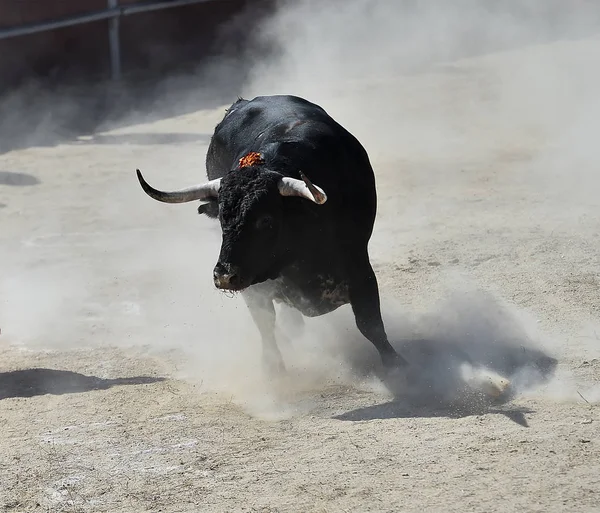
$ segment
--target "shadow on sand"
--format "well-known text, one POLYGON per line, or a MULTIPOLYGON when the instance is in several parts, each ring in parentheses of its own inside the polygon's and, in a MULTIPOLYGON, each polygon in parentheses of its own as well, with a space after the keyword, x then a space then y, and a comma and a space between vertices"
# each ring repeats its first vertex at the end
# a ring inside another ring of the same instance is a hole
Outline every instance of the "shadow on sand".
POLYGON ((57 395, 86 392, 94 390, 105 390, 115 386, 149 384, 164 381, 166 378, 142 376, 127 378, 104 379, 92 376, 88 376, 70 371, 40 368, 34 368, 0 373, 0 400, 9 398, 24 397, 31 397, 48 394, 57 395))
POLYGON ((130 134, 104 135, 96 134, 85 138, 81 137, 68 143, 80 145, 85 144, 99 145, 101 144, 112 145, 122 144, 143 145, 162 145, 193 142, 209 143, 211 135, 198 133, 131 133, 130 134))
POLYGON ((15 186, 32 186, 40 184, 41 182, 38 178, 33 175, 17 172, 4 171, 0 171, 0 185, 15 186))

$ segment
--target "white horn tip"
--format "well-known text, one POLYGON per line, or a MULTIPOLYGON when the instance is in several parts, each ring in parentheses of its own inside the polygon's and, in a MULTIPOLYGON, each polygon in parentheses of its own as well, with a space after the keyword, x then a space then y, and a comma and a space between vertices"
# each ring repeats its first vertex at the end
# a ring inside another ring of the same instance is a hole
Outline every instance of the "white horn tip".
POLYGON ((327 200, 327 196, 323 190, 319 187, 313 184, 306 176, 301 170, 300 175, 306 187, 307 187, 311 194, 315 203, 320 205, 324 204, 327 200))
POLYGON ((320 205, 324 204, 327 200, 327 197, 323 190, 317 190, 317 194, 313 194, 314 199, 316 203, 320 205))

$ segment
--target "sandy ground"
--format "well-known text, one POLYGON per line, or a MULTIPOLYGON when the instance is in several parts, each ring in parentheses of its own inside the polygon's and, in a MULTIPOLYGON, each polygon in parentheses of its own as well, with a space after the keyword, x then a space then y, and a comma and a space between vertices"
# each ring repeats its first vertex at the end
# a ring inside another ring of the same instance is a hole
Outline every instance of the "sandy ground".
POLYGON ((138 166, 156 187, 179 187, 203 179, 206 144, 225 107, 112 131, 50 147, 33 147, 0 155, 0 254, 3 274, 0 283, 0 499, 1 511, 135 512, 262 511, 489 512, 493 511, 600 512, 600 266, 597 136, 590 128, 600 106, 583 103, 599 90, 598 80, 575 92, 567 78, 600 58, 599 40, 548 45, 460 62, 407 78, 353 83, 322 105, 364 141, 377 172, 380 208, 371 252, 381 286, 389 335, 422 377, 412 391, 394 389, 368 373, 377 354, 356 331, 348 307, 326 318, 310 320, 283 350, 290 376, 275 384, 261 377, 259 338, 240 299, 224 297, 211 287, 211 271, 218 252, 219 228, 195 214, 195 206, 165 206, 152 201, 141 192, 133 173, 138 166), (506 400, 490 405, 460 388, 460 365, 469 359, 510 377, 514 393, 506 400), (532 68, 551 62, 564 71, 549 92, 536 82, 532 68), (559 361, 553 373, 543 365, 549 356, 559 361))

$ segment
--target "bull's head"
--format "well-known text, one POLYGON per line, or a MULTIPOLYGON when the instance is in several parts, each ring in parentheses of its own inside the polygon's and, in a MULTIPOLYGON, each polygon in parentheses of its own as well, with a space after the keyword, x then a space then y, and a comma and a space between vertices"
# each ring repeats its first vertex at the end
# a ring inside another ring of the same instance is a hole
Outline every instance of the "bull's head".
POLYGON ((198 209, 199 213, 205 213, 212 217, 218 216, 222 230, 222 243, 219 258, 213 272, 215 286, 220 289, 238 291, 269 278, 273 270, 284 254, 286 243, 284 204, 286 197, 299 197, 320 205, 327 200, 325 192, 320 188, 312 184, 304 174, 300 172, 301 180, 284 176, 277 172, 251 165, 230 173, 221 179, 216 179, 184 189, 168 192, 156 190, 147 183, 138 169, 137 176, 144 191, 155 200, 168 203, 181 203, 199 200, 207 202, 198 209))

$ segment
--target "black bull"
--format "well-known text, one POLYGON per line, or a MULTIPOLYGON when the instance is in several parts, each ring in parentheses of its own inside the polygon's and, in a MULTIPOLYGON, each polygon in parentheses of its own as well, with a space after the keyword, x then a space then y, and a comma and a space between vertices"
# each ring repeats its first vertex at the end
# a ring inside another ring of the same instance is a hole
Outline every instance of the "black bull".
POLYGON ((389 343, 381 316, 378 283, 369 259, 368 246, 375 220, 377 204, 374 173, 366 151, 359 141, 318 106, 299 97, 282 95, 258 97, 252 100, 240 99, 229 108, 224 118, 216 127, 208 148, 206 160, 208 182, 173 192, 158 191, 147 184, 138 169, 138 177, 144 191, 155 200, 171 203, 203 200, 197 212, 219 219, 222 230, 222 243, 219 258, 214 270, 214 283, 218 289, 240 291, 261 334, 263 346, 263 361, 271 369, 283 371, 284 365, 275 340, 275 301, 284 303, 308 317, 326 314, 345 304, 351 304, 358 329, 378 350, 384 365, 389 368, 407 364, 389 343))

